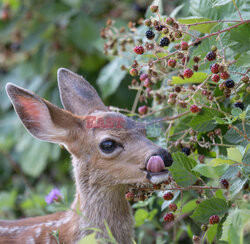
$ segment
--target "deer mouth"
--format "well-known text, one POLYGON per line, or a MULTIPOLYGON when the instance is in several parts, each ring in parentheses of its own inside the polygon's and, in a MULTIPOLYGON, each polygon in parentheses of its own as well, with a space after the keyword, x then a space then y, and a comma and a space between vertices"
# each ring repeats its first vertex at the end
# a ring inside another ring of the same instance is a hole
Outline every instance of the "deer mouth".
POLYGON ((168 180, 170 172, 169 174, 169 172, 166 168, 165 170, 163 170, 159 172, 150 172, 146 170, 146 177, 151 183, 155 184, 159 184, 163 182, 168 180))
POLYGON ((167 170, 163 160, 160 156, 156 155, 157 156, 151 156, 148 161, 146 167, 146 177, 150 182, 154 184, 158 184, 162 182, 167 180, 169 175, 169 171, 167 170))

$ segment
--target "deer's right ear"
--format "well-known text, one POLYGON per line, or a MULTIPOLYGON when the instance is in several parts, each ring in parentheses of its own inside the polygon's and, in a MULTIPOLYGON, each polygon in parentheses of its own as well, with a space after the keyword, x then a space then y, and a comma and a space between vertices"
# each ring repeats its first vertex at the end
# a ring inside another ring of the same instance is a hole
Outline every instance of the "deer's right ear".
POLYGON ((69 138, 68 136, 70 131, 74 128, 81 126, 81 122, 79 118, 69 112, 59 108, 38 96, 22 88, 12 84, 8 83, 6 86, 6 90, 9 97, 14 107, 16 112, 21 120, 26 129, 35 137, 41 140, 57 143, 65 143, 69 138))
POLYGON ((97 110, 102 111, 108 111, 107 107, 103 103, 96 91, 83 77, 76 74, 64 68, 60 68, 58 71, 58 84, 62 103, 65 109, 77 115, 87 115, 97 110))

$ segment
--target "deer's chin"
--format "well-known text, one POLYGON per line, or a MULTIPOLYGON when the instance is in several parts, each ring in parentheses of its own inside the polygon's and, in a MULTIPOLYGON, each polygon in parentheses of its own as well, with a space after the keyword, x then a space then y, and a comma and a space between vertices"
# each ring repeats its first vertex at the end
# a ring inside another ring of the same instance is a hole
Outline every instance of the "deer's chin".
POLYGON ((155 173, 147 171, 146 170, 147 174, 146 177, 150 182, 154 184, 158 184, 168 180, 169 175, 169 171, 167 170, 163 170, 163 171, 155 173))

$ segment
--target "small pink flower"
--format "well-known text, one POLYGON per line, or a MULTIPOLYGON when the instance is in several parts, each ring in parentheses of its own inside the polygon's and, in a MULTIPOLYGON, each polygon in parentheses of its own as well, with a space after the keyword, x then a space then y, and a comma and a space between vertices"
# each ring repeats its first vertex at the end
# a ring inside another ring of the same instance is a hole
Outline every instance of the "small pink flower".
POLYGON ((45 198, 46 203, 49 204, 53 203, 54 201, 58 202, 62 199, 62 195, 58 188, 55 188, 50 191, 50 192, 45 198))

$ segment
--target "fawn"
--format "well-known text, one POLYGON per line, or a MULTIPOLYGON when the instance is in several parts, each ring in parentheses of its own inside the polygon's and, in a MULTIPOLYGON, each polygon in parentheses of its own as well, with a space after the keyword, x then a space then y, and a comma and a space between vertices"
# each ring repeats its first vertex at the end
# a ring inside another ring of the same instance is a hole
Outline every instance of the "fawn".
MULTIPOLYGON (((137 183, 152 183, 157 184, 164 181, 168 178, 168 171, 165 167, 171 166, 173 160, 169 153, 146 138, 144 128, 138 128, 133 120, 120 113, 110 111, 103 103, 94 88, 82 77, 62 67, 58 72, 58 83, 61 99, 64 109, 59 108, 38 96, 22 88, 9 83, 6 86, 6 90, 16 112, 27 130, 35 137, 49 142, 63 144, 72 156, 73 170, 76 188, 75 198, 69 210, 44 216, 11 221, 0 221, 0 243, 57 243, 51 233, 57 230, 60 243, 75 243, 92 232, 88 228, 98 228, 106 232, 105 220, 117 242, 123 244, 133 244, 133 219, 130 205, 125 197, 127 185, 137 183)), ((107 238, 107 234, 98 232, 96 238, 107 238)))

